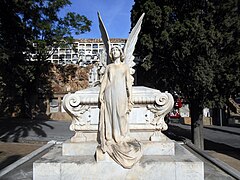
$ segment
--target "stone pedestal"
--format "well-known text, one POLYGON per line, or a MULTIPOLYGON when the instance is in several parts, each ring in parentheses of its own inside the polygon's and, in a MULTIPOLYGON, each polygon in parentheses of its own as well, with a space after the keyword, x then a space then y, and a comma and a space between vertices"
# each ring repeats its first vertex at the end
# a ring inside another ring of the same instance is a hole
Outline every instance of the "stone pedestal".
POLYGON ((180 145, 175 142, 175 155, 144 155, 141 159, 133 168, 129 169, 125 169, 121 166, 114 162, 107 154, 103 154, 102 160, 100 160, 97 162, 93 155, 71 156, 62 156, 62 146, 56 146, 44 156, 38 160, 34 162, 33 167, 33 180, 68 180, 91 179, 101 179, 107 180, 113 179, 117 180, 128 179, 150 179, 179 180, 204 180, 204 169, 203 162, 201 161, 187 150, 180 145))
POLYGON ((78 143, 73 143, 68 140, 62 144, 62 155, 65 156, 73 156, 94 155, 96 150, 96 148, 98 145, 98 143, 94 141, 90 141, 78 143))
MULTIPOLYGON (((165 115, 171 110, 174 104, 173 98, 171 94, 167 92, 161 92, 158 90, 142 86, 133 86, 132 93, 132 100, 134 104, 133 108, 130 113, 128 118, 129 122, 130 135, 135 138, 139 141, 146 140, 159 141, 160 136, 156 136, 157 131, 163 131, 167 129, 167 125, 164 120, 165 115)), ((97 141, 97 135, 99 119, 99 103, 98 99, 99 91, 99 87, 94 87, 92 88, 86 89, 70 94, 65 95, 63 101, 63 107, 66 112, 73 118, 70 130, 75 132, 75 135, 71 138, 71 142, 97 141)))
POLYGON ((150 156, 148 155, 156 156, 154 155, 163 156, 169 155, 174 156, 175 154, 175 144, 172 140, 168 139, 165 141, 160 142, 144 141, 142 143, 142 147, 143 155, 144 155, 150 156))
POLYGON ((143 156, 131 169, 125 169, 114 161, 107 153, 103 153, 97 142, 98 136, 99 111, 98 102, 98 98, 99 88, 96 87, 65 95, 63 102, 63 106, 66 111, 73 119, 70 128, 76 134, 68 141, 63 143, 62 146, 56 146, 40 159, 34 162, 33 167, 33 180, 56 180, 103 179, 148 179, 181 180, 204 180, 203 163, 191 153, 161 133, 168 128, 164 120, 165 115, 172 109, 174 102, 172 95, 167 92, 163 93, 155 89, 144 87, 133 87, 133 97, 134 106, 128 118, 129 122, 130 137, 135 138, 140 142, 143 156))
MULTIPOLYGON (((98 146, 97 142, 93 141, 81 142, 73 143, 69 141, 67 141, 62 144, 62 155, 65 156, 79 156, 90 155, 94 155, 98 146)), ((167 140, 159 142, 147 141, 143 141, 141 142, 142 152, 143 155, 173 155, 175 154, 174 141, 167 139, 167 140)), ((98 156, 95 157, 98 158, 98 156)))

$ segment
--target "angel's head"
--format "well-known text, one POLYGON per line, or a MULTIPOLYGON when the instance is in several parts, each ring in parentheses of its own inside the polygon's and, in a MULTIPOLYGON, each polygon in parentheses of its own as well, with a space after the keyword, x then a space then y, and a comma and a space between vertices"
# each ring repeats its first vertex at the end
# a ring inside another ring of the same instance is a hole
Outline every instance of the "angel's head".
POLYGON ((124 54, 121 47, 119 46, 113 46, 111 49, 110 53, 110 57, 112 61, 114 61, 118 58, 120 58, 121 62, 125 61, 124 60, 124 54))

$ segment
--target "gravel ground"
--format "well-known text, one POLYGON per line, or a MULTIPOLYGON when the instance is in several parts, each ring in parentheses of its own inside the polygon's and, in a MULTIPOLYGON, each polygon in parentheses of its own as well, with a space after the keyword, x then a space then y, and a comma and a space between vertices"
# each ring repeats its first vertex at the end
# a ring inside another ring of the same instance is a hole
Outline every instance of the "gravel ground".
POLYGON ((0 170, 4 168, 14 162, 28 154, 35 150, 44 145, 43 143, 18 143, 0 142, 0 170))
POLYGON ((224 162, 235 169, 239 171, 240 171, 240 160, 237 159, 222 153, 220 153, 213 151, 206 151, 208 154, 214 157, 219 160, 223 161, 224 162))

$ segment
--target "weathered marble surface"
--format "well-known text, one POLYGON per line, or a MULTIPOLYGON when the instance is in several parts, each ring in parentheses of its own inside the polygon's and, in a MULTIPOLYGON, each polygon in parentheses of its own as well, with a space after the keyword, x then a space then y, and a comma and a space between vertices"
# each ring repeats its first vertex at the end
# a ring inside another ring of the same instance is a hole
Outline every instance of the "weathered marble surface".
POLYGON ((113 63, 107 65, 103 76, 101 82, 100 90, 99 95, 100 111, 99 120, 99 143, 102 151, 108 153, 111 158, 115 160, 119 164, 126 168, 130 168, 137 162, 138 162, 142 155, 141 146, 140 142, 130 136, 129 125, 129 114, 131 111, 133 106, 132 97, 132 80, 130 72, 130 67, 123 61, 125 60, 123 52, 120 46, 113 46, 109 54, 113 63))
POLYGON ((96 149, 96 148, 98 145, 99 144, 95 141, 78 142, 74 143, 73 143, 68 140, 62 144, 62 155, 65 156, 78 156, 82 155, 82 156, 86 155, 86 156, 90 155, 94 156, 96 149))
MULTIPOLYGON (((129 115, 129 123, 130 135, 137 138, 139 140, 149 140, 150 136, 152 136, 154 132, 166 130, 167 126, 164 120, 165 115, 172 109, 174 103, 172 95, 166 92, 161 92, 158 90, 142 86, 133 86, 132 91, 132 100, 134 104, 133 108, 129 115)), ((97 134, 99 119, 99 104, 98 99, 99 91, 99 87, 95 87, 75 92, 76 93, 65 95, 63 102, 63 106, 67 113, 73 117, 73 120, 69 130, 76 132, 75 136, 70 140, 73 142, 79 142, 90 141, 94 140, 97 141, 97 134)))
MULTIPOLYGON (((71 156, 79 156, 90 155, 94 156, 95 153, 98 145, 99 144, 95 141, 77 142, 73 143, 69 141, 67 141, 62 144, 62 155, 71 156)), ((174 141, 173 141, 169 139, 167 137, 165 141, 141 141, 142 150, 142 154, 145 155, 175 155, 175 150, 174 145, 175 145, 174 141)), ((100 158, 96 153, 96 159, 100 158)))
MULTIPOLYGON (((91 141, 95 141, 99 143, 103 152, 107 152, 116 162, 127 168, 131 168, 142 156, 142 149, 140 141, 156 141, 163 142, 167 140, 160 132, 167 129, 167 125, 164 120, 165 115, 172 109, 174 101, 172 95, 166 92, 162 93, 158 90, 145 87, 132 87, 128 66, 122 64, 119 58, 117 64, 107 66, 106 71, 103 77, 101 88, 95 88, 79 91, 73 94, 69 94, 64 97, 63 106, 67 113, 73 117, 73 120, 69 130, 75 131, 75 135, 71 138, 71 142, 74 143, 82 142, 78 148, 76 144, 67 144, 69 145, 63 144, 63 154, 65 155, 78 154, 77 151, 72 152, 72 146, 79 150, 84 144, 89 145, 87 142, 91 141), (131 82, 125 82, 125 79, 129 81, 131 82), (128 79, 124 77, 128 75, 128 79), (116 78, 117 82, 112 78, 116 78), (125 87, 126 83, 129 87, 125 87)), ((114 58, 116 52, 116 57, 120 58, 120 49, 115 48, 113 55, 114 58)), ((158 152, 153 150, 147 152, 158 152)), ((152 145, 151 149, 155 149, 152 145)), ((81 150, 79 153, 85 151, 81 150)), ((175 152, 171 151, 167 152, 175 152)))
POLYGON ((78 156, 78 158, 75 156, 62 156, 61 153, 62 149, 61 146, 57 146, 45 155, 40 159, 34 162, 33 167, 33 180, 57 180, 61 179, 63 180, 94 179, 149 179, 180 180, 204 180, 204 173, 203 162, 201 161, 187 150, 180 145, 175 144, 175 156, 149 156, 147 155, 143 156, 139 163, 138 163, 130 169, 125 169, 119 165, 114 162, 109 161, 97 162, 93 156, 78 156))

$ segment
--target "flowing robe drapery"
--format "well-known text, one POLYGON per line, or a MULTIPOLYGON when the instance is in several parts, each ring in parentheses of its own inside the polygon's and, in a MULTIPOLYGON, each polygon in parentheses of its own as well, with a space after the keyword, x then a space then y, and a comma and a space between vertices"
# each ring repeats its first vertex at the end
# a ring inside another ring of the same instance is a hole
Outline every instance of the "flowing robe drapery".
POLYGON ((139 142, 130 138, 129 137, 128 113, 129 107, 128 107, 131 96, 131 90, 132 82, 129 67, 125 64, 111 64, 107 66, 101 83, 100 94, 103 98, 103 102, 101 103, 99 128, 100 134, 101 147, 103 151, 108 153, 115 161, 121 165, 126 168, 130 168, 140 159, 141 155, 141 147, 139 142))

